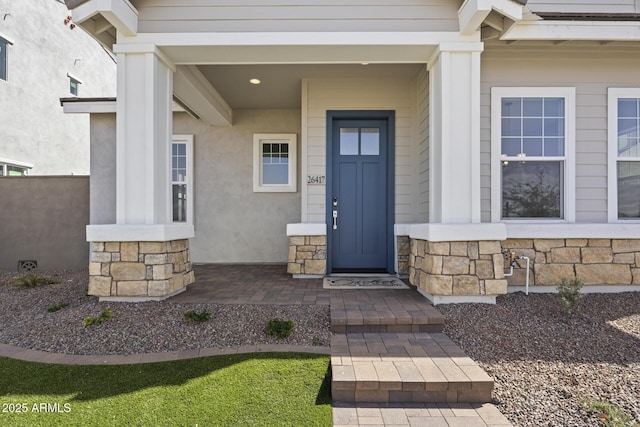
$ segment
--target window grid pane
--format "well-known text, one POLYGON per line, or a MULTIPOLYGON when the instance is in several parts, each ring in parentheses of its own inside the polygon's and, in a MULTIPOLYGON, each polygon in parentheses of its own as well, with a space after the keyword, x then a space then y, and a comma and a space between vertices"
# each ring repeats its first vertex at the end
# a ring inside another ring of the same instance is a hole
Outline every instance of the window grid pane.
POLYGON ((289 150, 288 143, 262 143, 262 185, 289 185, 289 150))
POLYGON ((640 139, 640 98, 619 98, 618 101, 617 135, 618 141, 618 157, 628 158, 636 157, 640 157, 640 149, 639 145, 640 139))
POLYGON ((565 133, 564 98, 502 98, 502 147, 501 151, 502 157, 511 157, 534 156, 539 157, 564 156, 564 137, 565 133))

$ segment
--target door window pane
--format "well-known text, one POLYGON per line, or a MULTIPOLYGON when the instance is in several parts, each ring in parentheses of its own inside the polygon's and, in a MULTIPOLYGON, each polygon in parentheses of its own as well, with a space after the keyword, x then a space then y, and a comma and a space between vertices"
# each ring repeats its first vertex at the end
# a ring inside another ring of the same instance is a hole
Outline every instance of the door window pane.
POLYGON ((361 128, 361 155, 379 155, 380 133, 379 128, 361 128))
POLYGON ((562 218, 563 182, 563 162, 536 161, 530 162, 510 161, 502 163, 502 218, 562 218))
POLYGON ((359 135, 359 128, 340 128, 340 155, 359 155, 359 143, 358 139, 359 135))
POLYGON ((522 116, 521 109, 522 98, 502 98, 502 117, 518 117, 522 116))

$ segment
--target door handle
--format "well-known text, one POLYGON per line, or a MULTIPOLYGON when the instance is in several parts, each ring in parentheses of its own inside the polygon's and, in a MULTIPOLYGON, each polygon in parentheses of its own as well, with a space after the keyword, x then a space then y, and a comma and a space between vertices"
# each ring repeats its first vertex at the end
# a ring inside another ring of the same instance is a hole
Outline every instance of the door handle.
POLYGON ((335 231, 337 228, 337 222, 338 212, 337 210, 333 210, 332 214, 333 220, 333 227, 332 227, 335 231))

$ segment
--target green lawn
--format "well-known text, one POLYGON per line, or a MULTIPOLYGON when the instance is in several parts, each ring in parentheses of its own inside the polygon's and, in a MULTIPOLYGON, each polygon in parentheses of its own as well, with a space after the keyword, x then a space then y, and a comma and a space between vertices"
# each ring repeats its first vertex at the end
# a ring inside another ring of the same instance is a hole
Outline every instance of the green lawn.
POLYGON ((0 425, 5 426, 210 426, 332 426, 332 418, 328 356, 292 353, 229 355, 162 363, 116 366, 76 366, 40 364, 0 358, 0 425), (17 409, 26 409, 26 412, 16 413, 17 409))

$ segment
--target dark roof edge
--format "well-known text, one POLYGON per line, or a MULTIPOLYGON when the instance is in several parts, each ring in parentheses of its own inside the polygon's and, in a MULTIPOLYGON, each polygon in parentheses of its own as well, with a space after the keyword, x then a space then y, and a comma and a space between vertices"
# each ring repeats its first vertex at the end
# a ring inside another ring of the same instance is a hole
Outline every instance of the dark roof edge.
POLYGON ((640 21, 640 14, 618 14, 596 13, 583 14, 579 13, 556 13, 534 12, 539 16, 545 20, 563 20, 586 21, 640 21))
POLYGON ((525 5, 526 5, 528 0, 512 0, 520 4, 525 5))
POLYGON ((61 106, 65 103, 81 103, 102 102, 116 102, 116 97, 87 97, 83 98, 73 97, 68 97, 64 98, 60 98, 60 102, 61 106))

